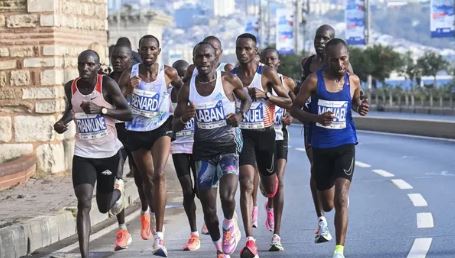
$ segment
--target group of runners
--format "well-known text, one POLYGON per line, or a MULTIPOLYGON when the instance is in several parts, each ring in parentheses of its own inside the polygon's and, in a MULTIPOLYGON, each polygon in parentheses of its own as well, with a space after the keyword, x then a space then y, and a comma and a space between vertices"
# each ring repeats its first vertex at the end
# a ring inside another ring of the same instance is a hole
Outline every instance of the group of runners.
POLYGON ((267 198, 265 227, 272 232, 270 251, 284 251, 280 236, 281 222, 284 204, 284 179, 288 148, 287 126, 295 119, 302 121, 305 127, 305 147, 311 166, 311 190, 317 217, 316 244, 332 240, 324 213, 335 209, 336 245, 333 258, 344 257, 343 252, 348 222, 349 190, 354 168, 356 134, 351 114, 353 110, 364 116, 368 111, 368 102, 360 97, 360 81, 350 68, 348 48, 344 41, 336 38, 334 29, 327 24, 317 28, 314 44, 316 54, 302 60, 302 84, 297 86, 294 80, 277 72, 280 62, 279 53, 274 48, 266 48, 259 53, 255 36, 247 33, 239 35, 236 40, 237 65, 221 63, 223 49, 220 40, 214 36, 207 37, 193 47, 193 64, 180 60, 169 66, 157 63, 161 50, 159 39, 149 34, 140 38, 138 51, 140 58, 133 58, 133 51, 128 41, 123 38, 114 46, 110 57, 113 70, 109 75, 99 74, 100 58, 94 50, 83 51, 78 58, 79 77, 64 84, 67 103, 63 116, 53 127, 59 133, 65 132, 70 122, 75 121, 76 135, 72 172, 74 190, 78 201, 77 224, 80 251, 83 258, 88 257, 89 249, 91 199, 96 181, 96 199, 99 211, 117 217, 119 228, 116 233, 115 250, 127 248, 132 239, 125 224, 125 209, 123 167, 127 157, 141 200, 141 238, 145 240, 153 238, 153 255, 168 257, 164 239, 164 220, 166 200, 165 168, 171 152, 177 176, 182 188, 184 209, 189 222, 190 236, 182 250, 193 251, 200 249, 201 242, 196 221, 196 196, 201 201, 204 217, 203 234, 209 234, 214 244, 217 257, 230 257, 242 239, 236 211, 236 194, 240 185, 240 208, 246 242, 239 252, 242 258, 259 257, 253 230, 258 224, 257 189, 267 198), (223 216, 221 224, 217 215, 217 200, 219 194, 223 216))

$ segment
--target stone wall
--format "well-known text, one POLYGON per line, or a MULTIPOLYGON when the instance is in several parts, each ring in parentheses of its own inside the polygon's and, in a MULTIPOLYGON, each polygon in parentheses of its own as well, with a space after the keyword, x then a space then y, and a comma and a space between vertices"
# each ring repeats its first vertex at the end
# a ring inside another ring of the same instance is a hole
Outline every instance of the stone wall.
POLYGON ((0 6, 0 163, 10 159, 26 154, 34 153, 37 157, 37 172, 41 175, 65 172, 70 168, 73 146, 74 126, 64 135, 57 135, 53 130, 53 124, 60 118, 65 106, 63 83, 77 76, 77 54, 91 46, 97 46, 102 62, 106 62, 107 38, 107 0, 1 0, 0 6))

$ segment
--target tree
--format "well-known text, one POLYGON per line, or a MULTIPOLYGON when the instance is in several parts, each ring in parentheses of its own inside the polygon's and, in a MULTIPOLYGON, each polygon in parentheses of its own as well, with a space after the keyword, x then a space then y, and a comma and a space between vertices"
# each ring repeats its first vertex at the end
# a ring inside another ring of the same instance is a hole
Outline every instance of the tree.
POLYGON ((413 86, 414 81, 418 82, 420 75, 421 77, 421 72, 416 62, 412 56, 412 52, 408 50, 402 57, 402 61, 403 65, 401 70, 400 72, 404 74, 408 80, 409 79, 411 82, 411 88, 415 88, 413 86))
POLYGON ((447 70, 447 68, 449 64, 441 55, 431 51, 432 52, 426 52, 422 57, 418 58, 417 63, 418 68, 422 71, 422 75, 432 76, 433 78, 433 87, 436 87, 436 77, 437 73, 443 70, 447 70))
POLYGON ((295 80, 299 80, 302 76, 301 71, 301 61, 305 54, 303 51, 301 54, 295 55, 280 55, 280 63, 279 72, 295 80))

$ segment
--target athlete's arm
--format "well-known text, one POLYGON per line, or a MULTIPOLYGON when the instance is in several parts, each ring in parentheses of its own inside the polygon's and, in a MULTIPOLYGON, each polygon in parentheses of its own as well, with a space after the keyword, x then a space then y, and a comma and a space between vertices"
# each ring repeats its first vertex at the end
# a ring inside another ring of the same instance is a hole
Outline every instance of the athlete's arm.
POLYGON ((71 100, 72 94, 71 89, 72 81, 70 81, 66 83, 64 87, 66 99, 65 98, 66 103, 64 112, 62 118, 55 123, 54 126, 54 130, 58 133, 60 134, 64 132, 68 129, 67 124, 73 119, 72 114, 72 107, 71 100))
POLYGON ((351 88, 352 86, 353 94, 351 91, 352 97, 352 108, 358 113, 362 116, 368 115, 367 114, 369 110, 369 105, 367 99, 363 99, 362 100, 360 90, 361 92, 360 80, 358 76, 352 73, 349 77, 351 88))
POLYGON ((123 95, 124 96, 130 95, 133 89, 132 83, 131 72, 131 68, 129 68, 122 72, 122 73, 118 81, 118 84, 123 95))
POLYGON ((277 95, 277 96, 270 94, 269 95, 268 101, 272 102, 274 104, 284 108, 289 108, 292 103, 292 101, 290 97, 289 96, 287 88, 284 87, 278 75, 274 70, 269 67, 265 66, 264 69, 263 75, 261 79, 262 81, 266 80, 266 84, 262 84, 265 85, 270 85, 270 87, 274 90, 277 95))
POLYGON ((240 100, 240 107, 238 111, 234 114, 227 114, 227 122, 232 126, 237 127, 243 118, 243 114, 250 108, 252 101, 251 97, 249 95, 247 89, 243 85, 240 79, 236 76, 226 71, 222 77, 229 83, 236 98, 240 100))
POLYGON ((191 118, 195 116, 195 108, 193 104, 189 102, 189 82, 186 82, 181 88, 179 91, 177 104, 176 108, 174 112, 174 117, 172 123, 173 132, 174 131, 178 131, 182 130, 185 126, 186 122, 188 122, 191 118))
POLYGON ((309 122, 316 123, 316 122, 325 125, 329 125, 332 121, 334 115, 330 112, 326 112, 320 115, 315 114, 305 111, 303 108, 306 102, 310 96, 316 93, 317 85, 317 77, 316 73, 311 73, 303 83, 300 90, 293 103, 291 109, 291 115, 296 118, 302 122, 307 123, 309 122))
POLYGON ((112 102, 111 104, 116 108, 111 109, 107 108, 107 113, 103 115, 105 115, 121 121, 131 121, 133 117, 132 113, 127 101, 120 90, 120 89, 116 82, 108 76, 104 76, 103 83, 103 89, 106 90, 109 97, 112 102))
MULTIPOLYGON (((296 94, 294 93, 296 86, 296 84, 294 80, 286 76, 283 76, 284 84, 288 91, 288 94, 291 99, 291 101, 294 101, 296 97, 296 94)), ((289 108, 293 105, 291 103, 288 108, 289 108)))
POLYGON ((171 85, 177 89, 180 89, 183 85, 183 84, 182 80, 178 74, 176 69, 172 67, 169 66, 165 66, 166 85, 171 85))
POLYGON ((196 69, 194 65, 195 64, 190 64, 192 65, 189 65, 186 71, 185 75, 182 79, 183 82, 185 83, 191 79, 193 72, 194 69, 196 69))

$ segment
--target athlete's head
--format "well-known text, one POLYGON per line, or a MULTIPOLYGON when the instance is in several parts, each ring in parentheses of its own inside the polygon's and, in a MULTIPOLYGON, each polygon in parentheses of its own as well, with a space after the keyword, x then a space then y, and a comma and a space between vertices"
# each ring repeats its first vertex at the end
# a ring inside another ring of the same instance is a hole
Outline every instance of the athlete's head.
POLYGON ((140 55, 144 65, 149 65, 147 66, 154 64, 157 60, 159 54, 160 54, 161 50, 159 41, 155 36, 151 35, 144 35, 139 41, 139 47, 138 51, 140 55))
POLYGON ((349 64, 349 57, 348 46, 344 40, 338 38, 334 38, 327 43, 325 49, 325 61, 328 71, 334 75, 341 76, 345 74, 348 70, 349 64))
POLYGON ((244 64, 249 63, 254 61, 258 52, 256 44, 257 44, 257 41, 255 36, 249 33, 245 33, 238 36, 236 42, 236 55, 238 60, 240 64, 244 64))
POLYGON ((206 42, 200 42, 194 47, 193 52, 193 62, 197 69, 199 74, 204 75, 208 75, 212 72, 216 70, 216 65, 217 65, 215 53, 215 50, 212 45, 206 42))
POLYGON ((212 36, 208 36, 202 40, 204 41, 202 42, 206 42, 212 45, 212 46, 215 50, 215 55, 217 59, 218 64, 220 61, 223 50, 222 47, 221 42, 216 36, 210 35, 212 36))
POLYGON ((280 61, 278 51, 274 48, 265 48, 261 53, 261 62, 267 65, 275 70, 277 70, 280 64, 280 61))
POLYGON ((132 46, 130 40, 126 37, 120 37, 117 41, 115 45, 118 46, 126 46, 130 48, 132 48, 132 46))
POLYGON ((184 60, 176 60, 172 65, 172 67, 176 69, 179 76, 182 78, 184 77, 187 69, 189 65, 189 63, 184 60))
POLYGON ((113 68, 114 72, 118 72, 120 73, 122 72, 131 66, 132 62, 132 52, 131 48, 125 45, 117 45, 113 48, 111 56, 111 61, 113 68))
POLYGON ((96 77, 100 68, 100 58, 98 54, 98 53, 93 50, 86 50, 82 52, 81 52, 78 57, 78 70, 80 79, 83 80, 90 81, 96 77))
POLYGON ((325 24, 317 28, 314 40, 314 47, 317 54, 317 55, 322 56, 324 55, 324 49, 328 41, 329 41, 335 37, 335 31, 333 27, 329 25, 325 24))

